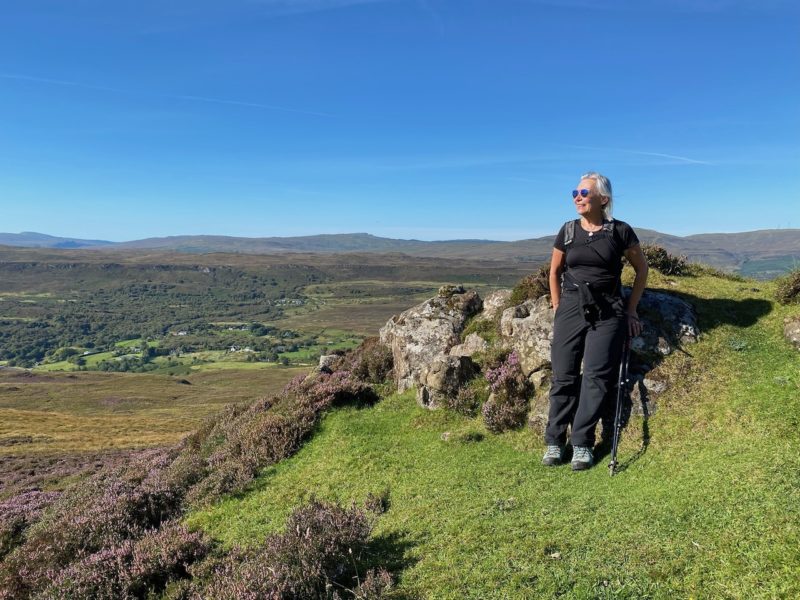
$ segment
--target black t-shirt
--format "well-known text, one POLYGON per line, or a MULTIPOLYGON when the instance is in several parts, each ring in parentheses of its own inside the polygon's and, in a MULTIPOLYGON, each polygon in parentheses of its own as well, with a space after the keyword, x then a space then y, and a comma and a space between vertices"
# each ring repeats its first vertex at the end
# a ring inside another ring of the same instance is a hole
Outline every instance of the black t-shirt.
POLYGON ((612 293, 616 287, 617 281, 622 270, 622 258, 624 251, 640 243, 633 229, 624 221, 614 220, 613 240, 610 239, 611 233, 604 230, 591 234, 580 227, 580 220, 576 220, 574 230, 574 238, 568 249, 564 244, 566 224, 559 230, 554 243, 555 248, 566 253, 566 270, 577 280, 587 282, 595 289, 612 293))

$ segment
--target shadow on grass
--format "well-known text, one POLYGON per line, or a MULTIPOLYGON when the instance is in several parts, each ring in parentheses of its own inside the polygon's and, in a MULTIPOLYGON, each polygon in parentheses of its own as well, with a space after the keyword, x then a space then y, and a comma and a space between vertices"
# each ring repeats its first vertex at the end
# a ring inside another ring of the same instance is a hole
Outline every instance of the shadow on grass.
POLYGON ((771 312, 772 308, 772 303, 764 299, 750 298, 739 300, 720 298, 707 299, 685 294, 677 294, 682 298, 693 305, 697 311, 698 317, 698 326, 703 333, 724 325, 732 325, 742 327, 748 327, 753 325, 762 317, 771 312))
MULTIPOLYGON (((397 582, 402 576, 403 571, 415 565, 419 560, 409 556, 409 552, 416 544, 411 538, 410 532, 403 531, 399 532, 392 532, 374 537, 369 543, 363 558, 362 563, 366 570, 383 568, 390 572, 394 581, 397 582)), ((395 590, 388 597, 394 600, 416 600, 417 596, 395 590)))
MULTIPOLYGON (((747 298, 739 300, 722 298, 701 298, 690 294, 673 293, 693 306, 697 314, 699 331, 705 333, 725 325, 740 327, 750 327, 772 310, 772 304, 766 300, 755 298, 747 298)), ((633 353, 630 368, 631 374, 629 388, 624 395, 620 427, 623 435, 634 411, 634 404, 630 392, 636 389, 639 399, 635 407, 640 410, 639 414, 643 417, 641 446, 635 454, 622 461, 618 460, 617 473, 623 472, 641 458, 647 451, 650 441, 650 417, 655 408, 644 382, 644 377, 664 360, 664 356, 657 356, 638 357, 633 353)), ((602 420, 603 426, 603 437, 595 449, 596 464, 600 465, 612 453, 615 401, 607 404, 602 420)), ((666 335, 671 346, 677 351, 691 357, 692 353, 686 350, 677 332, 667 323, 659 323, 661 331, 666 335)), ((612 397, 616 398, 616 391, 612 397)))
MULTIPOLYGON (((647 451, 651 438, 649 421, 650 417, 649 399, 643 381, 639 380, 634 382, 634 386, 639 386, 642 412, 642 435, 640 447, 634 454, 621 462, 618 452, 617 459, 616 474, 623 472, 641 458, 647 451)), ((596 464, 600 465, 612 452, 613 428, 613 414, 609 420, 603 418, 603 436, 600 443, 595 450, 596 464), (607 430, 610 435, 605 435, 607 430)), ((621 432, 629 422, 633 409, 633 404, 630 393, 625 393, 621 419, 621 432)))

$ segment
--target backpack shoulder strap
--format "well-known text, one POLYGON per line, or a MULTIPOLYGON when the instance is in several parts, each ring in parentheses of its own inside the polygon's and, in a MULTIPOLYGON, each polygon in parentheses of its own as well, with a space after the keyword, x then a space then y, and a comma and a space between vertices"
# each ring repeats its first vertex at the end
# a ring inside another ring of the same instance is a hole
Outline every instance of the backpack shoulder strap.
POLYGON ((565 233, 564 244, 565 248, 569 246, 574 240, 575 234, 575 228, 576 220, 571 220, 565 223, 565 233))
POLYGON ((607 233, 607 236, 612 246, 617 253, 621 255, 622 253, 622 243, 620 239, 618 239, 618 231, 615 226, 616 222, 615 220, 609 220, 603 222, 603 231, 607 233))

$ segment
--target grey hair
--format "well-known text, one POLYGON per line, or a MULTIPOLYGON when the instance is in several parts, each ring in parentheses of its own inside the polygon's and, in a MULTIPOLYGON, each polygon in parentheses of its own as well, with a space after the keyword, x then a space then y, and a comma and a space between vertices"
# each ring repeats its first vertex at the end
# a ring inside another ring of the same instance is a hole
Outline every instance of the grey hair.
POLYGON ((610 180, 605 176, 597 172, 587 172, 581 176, 581 179, 590 179, 595 181, 595 188, 598 194, 609 199, 603 208, 604 219, 612 220, 613 197, 612 190, 612 186, 610 180))

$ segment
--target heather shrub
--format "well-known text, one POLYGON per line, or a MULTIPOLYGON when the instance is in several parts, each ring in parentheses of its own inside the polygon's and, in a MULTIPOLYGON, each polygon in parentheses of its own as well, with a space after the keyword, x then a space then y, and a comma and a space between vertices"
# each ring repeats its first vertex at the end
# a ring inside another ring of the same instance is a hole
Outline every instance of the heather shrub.
POLYGON ((498 433, 519 427, 523 425, 527 416, 529 406, 527 399, 518 397, 504 398, 492 395, 487 402, 483 405, 482 412, 487 429, 494 433, 498 433))
POLYGON ((382 345, 377 337, 370 337, 363 340, 359 346, 353 350, 342 355, 332 366, 334 371, 349 371, 356 379, 375 384, 385 383, 393 368, 393 358, 391 350, 386 346, 382 345))
MULTIPOLYGON (((374 518, 368 511, 354 506, 348 509, 333 504, 312 500, 310 504, 295 510, 289 518, 284 532, 268 537, 260 547, 244 550, 237 547, 227 555, 210 562, 210 568, 201 566, 197 571, 198 579, 191 587, 180 590, 180 598, 222 599, 299 598, 328 598, 331 589, 350 590, 358 587, 357 570, 371 531, 374 518)), ((370 580, 370 591, 386 589, 387 577, 375 574, 370 580)))
POLYGON ((387 593, 393 588, 393 580, 389 572, 382 568, 369 570, 364 578, 353 591, 354 600, 380 600, 388 597, 387 593))
POLYGON ((794 304, 800 304, 800 269, 796 269, 787 275, 778 279, 776 287, 775 296, 776 300, 781 304, 785 305, 794 304))
POLYGON ((513 289, 509 301, 509 306, 515 306, 521 304, 527 300, 532 299, 537 299, 542 296, 548 295, 550 290, 549 286, 550 264, 543 264, 536 272, 529 275, 520 280, 513 289))
POLYGON ((142 599, 151 597, 163 591, 169 581, 188 577, 187 566, 205 557, 211 546, 202 533, 191 533, 181 524, 171 523, 158 530, 148 531, 139 541, 128 540, 115 547, 103 549, 72 564, 54 576, 50 584, 40 596, 47 598, 81 599, 90 598, 101 600, 132 599, 142 599))
POLYGON ((133 544, 130 539, 119 545, 103 549, 79 560, 60 571, 55 571, 51 574, 52 579, 42 593, 35 595, 39 598, 73 600, 90 598, 98 600, 112 600, 116 599, 127 600, 134 597, 127 592, 128 584, 128 573, 133 544))
POLYGON ((0 560, 23 541, 25 530, 38 520, 46 508, 54 502, 61 494, 60 492, 29 491, 0 502, 0 560))
POLYGON ((196 507, 208 504, 215 501, 224 495, 235 493, 244 489, 255 476, 256 472, 252 467, 237 459, 232 459, 216 464, 207 477, 194 486, 187 495, 186 500, 187 506, 196 507))
MULTIPOLYGON (((173 597, 316 597, 332 582, 352 584, 353 553, 360 555, 372 524, 365 511, 315 503, 295 512, 284 535, 271 537, 260 550, 228 554, 217 562, 202 560, 210 551, 209 541, 171 522, 185 507, 244 489, 261 468, 294 454, 314 428, 325 410, 345 403, 367 404, 377 399, 370 385, 349 370, 293 378, 280 395, 261 399, 249 406, 231 406, 173 448, 143 452, 125 466, 105 470, 72 486, 61 495, 33 493, 0 503, 0 565, 0 598, 146 598, 166 592, 173 597), (187 581, 206 563, 219 566, 206 591, 187 581)), ((377 345, 365 347, 351 364, 368 378, 386 377, 386 355, 377 345)), ((385 578, 375 574, 376 587, 385 578)))
MULTIPOLYGON (((50 509, 28 530, 25 542, 8 555, 0 566, 0 594, 22 599, 47 584, 57 573, 76 561, 87 560, 94 554, 98 573, 119 558, 115 548, 122 548, 126 542, 140 537, 180 511, 185 489, 174 486, 165 476, 165 469, 173 458, 173 452, 151 451, 142 454, 129 465, 119 468, 112 472, 106 471, 80 482, 67 490, 52 504, 50 509)), ((76 575, 70 575, 71 579, 82 580, 76 575)))
POLYGON ((459 388, 458 393, 453 397, 447 397, 445 401, 448 409, 468 417, 473 417, 477 416, 482 404, 488 399, 489 393, 486 380, 481 377, 475 377, 466 385, 459 388))
POLYGON ((491 431, 497 433, 524 425, 528 410, 528 404, 529 384, 522 372, 516 352, 510 352, 502 362, 486 370, 485 378, 488 382, 491 393, 487 401, 483 405, 482 412, 486 426, 491 431))
POLYGON ((474 417, 480 408, 480 401, 475 390, 469 387, 461 387, 455 396, 445 398, 445 403, 447 408, 465 416, 474 417))
POLYGON ((133 545, 131 557, 129 577, 129 590, 136 598, 146 598, 154 591, 162 591, 170 581, 189 577, 188 566, 203 559, 211 550, 211 543, 202 532, 192 532, 178 522, 172 522, 146 534, 133 545))
POLYGON ((642 244, 641 247, 647 261, 649 267, 654 268, 665 275, 682 275, 688 273, 689 267, 686 256, 676 256, 669 254, 665 248, 654 244, 642 244))

